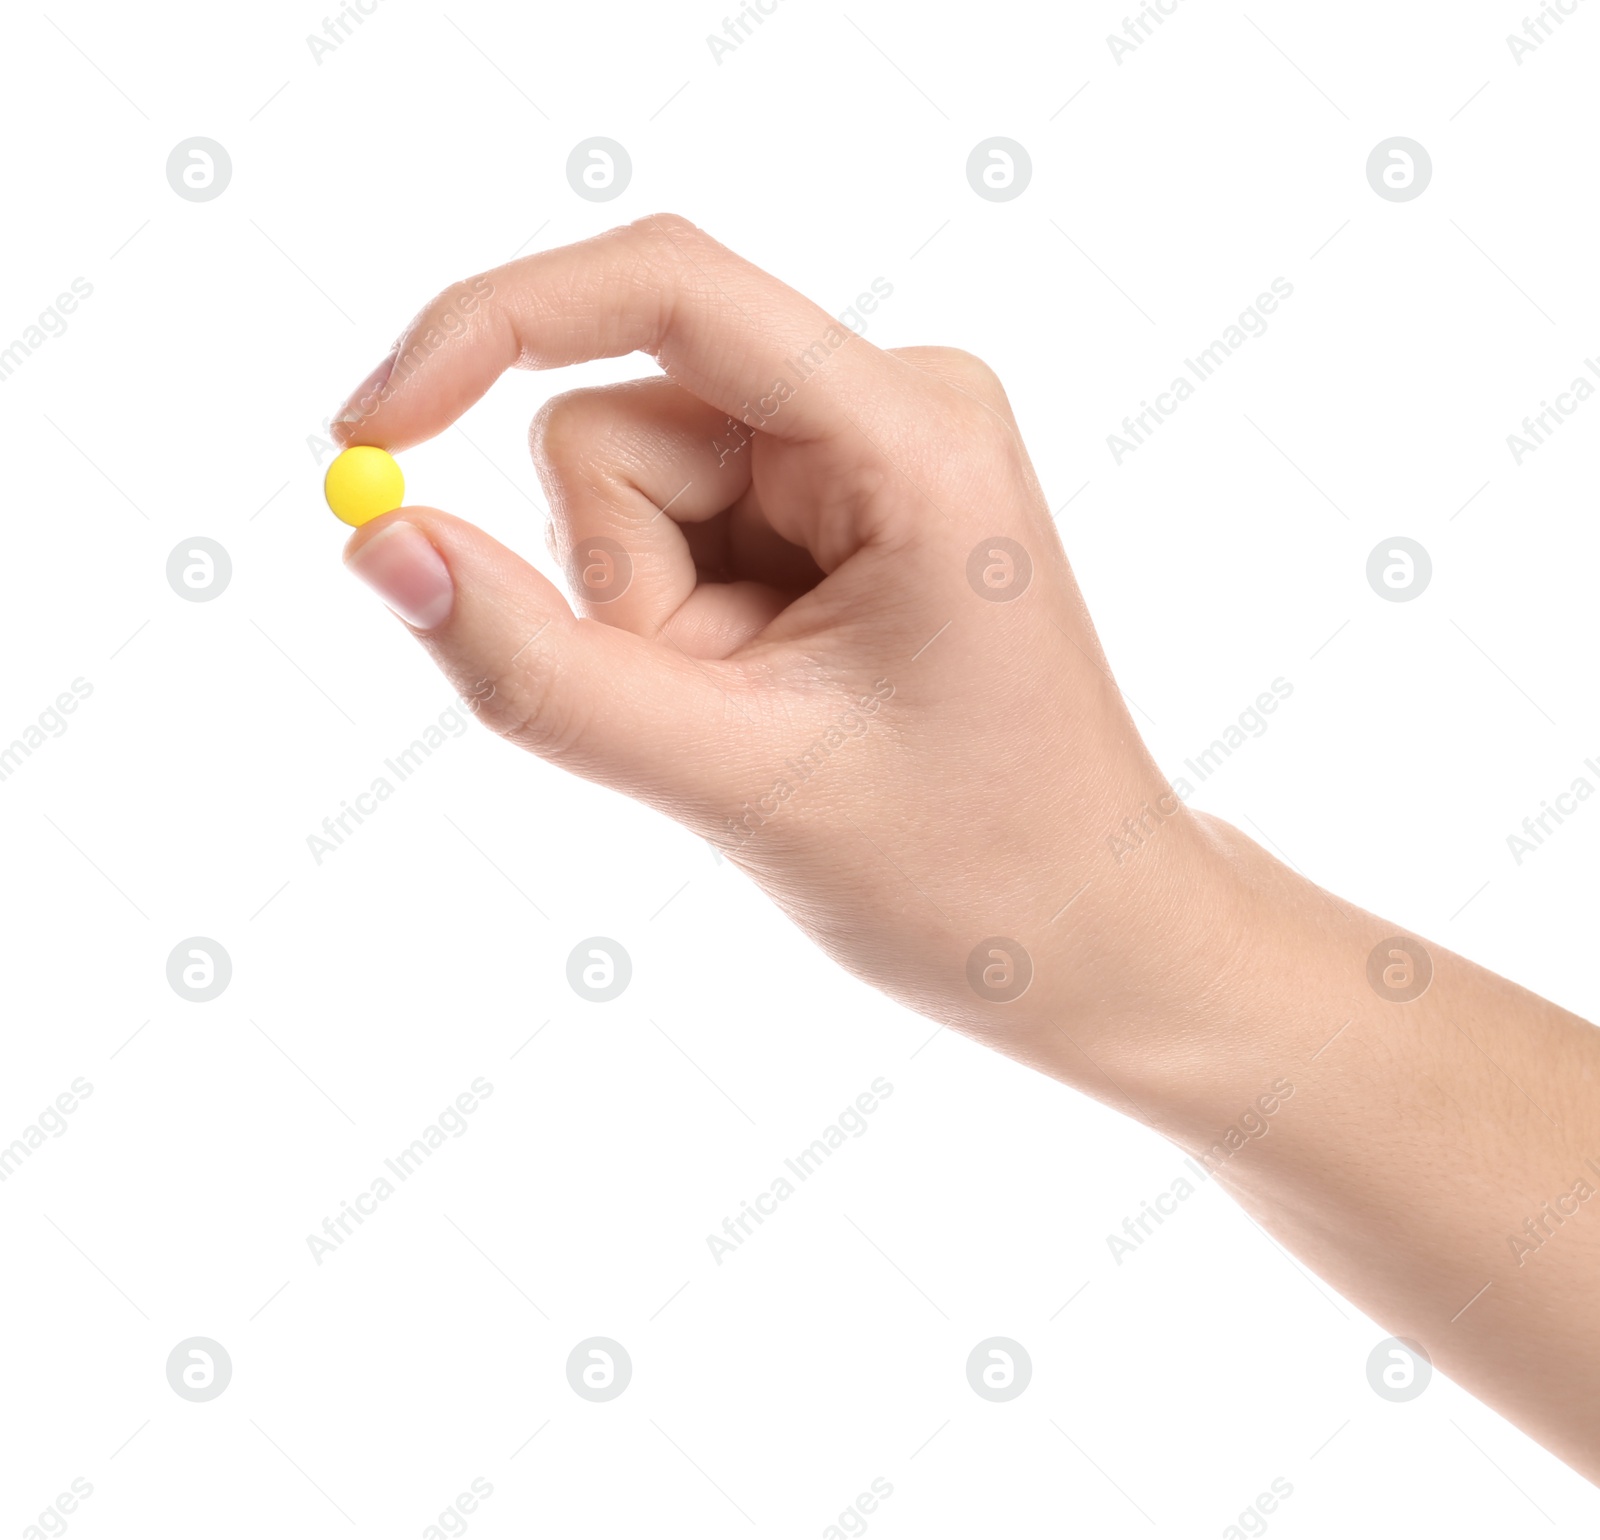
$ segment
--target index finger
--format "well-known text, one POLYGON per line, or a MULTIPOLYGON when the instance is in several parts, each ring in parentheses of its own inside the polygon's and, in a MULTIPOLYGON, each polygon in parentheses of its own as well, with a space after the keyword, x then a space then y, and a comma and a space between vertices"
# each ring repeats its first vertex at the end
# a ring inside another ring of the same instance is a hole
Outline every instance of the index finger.
POLYGON ((528 256, 446 289, 418 314, 385 360, 342 407, 332 426, 338 442, 401 449, 438 434, 478 400, 501 373, 512 366, 541 369, 640 351, 651 354, 677 384, 750 427, 796 442, 827 437, 883 399, 889 372, 884 354, 811 301, 730 251, 678 215, 653 215, 581 242, 528 256))

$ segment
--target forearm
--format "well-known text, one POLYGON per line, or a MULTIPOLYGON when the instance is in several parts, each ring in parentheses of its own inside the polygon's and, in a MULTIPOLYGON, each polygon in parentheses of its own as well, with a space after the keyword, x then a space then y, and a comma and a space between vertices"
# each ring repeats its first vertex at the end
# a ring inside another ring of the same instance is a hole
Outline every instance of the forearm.
POLYGON ((1201 819, 1197 826, 1218 859, 1213 884, 1215 970, 1210 991, 1173 1029, 1166 1049, 1138 1064, 1119 1054, 1106 1067, 1149 1123, 1201 1161, 1271 1233, 1389 1331, 1419 1342, 1437 1367, 1512 1419, 1591 1479, 1600 1479, 1600 1327, 1593 1310, 1600 1286, 1600 1033, 1586 1022, 1440 947, 1424 943, 1433 974, 1423 993, 1408 1001, 1426 972, 1422 956, 1379 959, 1395 971, 1369 982, 1369 956, 1400 929, 1321 891, 1227 826, 1201 819))

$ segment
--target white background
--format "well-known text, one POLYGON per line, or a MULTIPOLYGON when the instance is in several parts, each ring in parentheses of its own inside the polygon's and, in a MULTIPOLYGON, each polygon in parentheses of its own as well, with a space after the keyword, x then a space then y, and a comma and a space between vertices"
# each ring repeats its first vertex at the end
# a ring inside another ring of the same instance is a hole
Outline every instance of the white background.
MULTIPOLYGON (((319 65, 319 8, 78 4, 6 19, 3 346, 81 276, 94 294, 0 386, 7 534, 0 742, 22 733, 76 677, 94 693, 0 788, 6 964, 0 1143, 82 1075, 94 1092, 0 1189, 0 1533, 17 1535, 78 1476, 95 1490, 68 1522, 82 1536, 417 1535, 476 1477, 495 1489, 469 1523, 477 1535, 818 1535, 876 1477, 893 1485, 868 1532, 1218 1536, 1277 1477, 1295 1492, 1269 1519, 1273 1535, 1594 1533, 1600 1501, 1583 1481, 1441 1377, 1405 1406, 1370 1391, 1364 1363, 1386 1331, 1312 1280, 1210 1185, 1119 1267, 1105 1237, 1182 1171, 1178 1151, 1101 1107, 909 1015, 834 970, 729 866, 662 818, 518 755, 477 728, 447 744, 320 867, 305 840, 450 703, 449 687, 337 559, 345 534, 320 501, 322 421, 437 288, 513 256, 671 208, 837 312, 879 276, 893 285, 868 337, 971 348, 1002 374, 1119 680, 1158 759, 1173 776, 1280 675, 1294 695, 1196 796, 1335 890, 1592 1016, 1596 803, 1518 866, 1505 839, 1600 754, 1592 681, 1595 403, 1518 467, 1505 438, 1596 354, 1593 91, 1600 9, 1584 6, 1519 66, 1505 43, 1525 5, 1183 5, 1120 65, 1105 44, 1124 3, 993 9, 788 1, 719 65, 717 5, 384 4, 319 65), (1105 437, 1280 275, 1295 295, 1146 446, 1117 466, 1105 437), (867 1127, 720 1268, 704 1239, 880 1075, 895 1087, 867 1127), (495 1088, 459 1136, 320 1267, 305 1239, 479 1075, 495 1088), (994 1406, 967 1388, 965 1355, 994 1334, 1024 1343, 1035 1367, 1025 1395, 994 1406), (1365 581, 1367 552, 1397 533, 1427 546, 1435 577, 1419 600, 1388 604, 1365 581), (565 981, 567 953, 594 934, 627 947, 634 982, 609 1006, 580 1001, 565 981), (620 1399, 595 1406, 567 1387, 566 1354, 594 1334, 625 1344, 635 1376, 620 1399), (591 134, 628 146, 633 182, 613 203, 584 202, 565 180, 567 152, 591 134), (1366 183, 1368 151, 1396 133, 1428 147, 1434 179, 1415 202, 1385 202, 1366 183), (167 1387, 169 1349, 197 1334, 226 1345, 234 1377, 220 1399, 191 1405, 167 1387), (997 133, 1029 148, 1033 182, 1012 202, 984 202, 965 181, 970 148, 997 133), (165 981, 170 949, 197 934, 223 943, 234 978, 211 1004, 181 1001, 165 981), (214 202, 183 201, 165 180, 168 151, 194 134, 227 146, 233 180, 214 202), (166 582, 168 552, 201 534, 231 553, 228 591, 188 604, 166 582)), ((524 426, 548 393, 651 369, 640 359, 504 381, 449 434, 404 456, 409 488, 547 563, 524 426)))

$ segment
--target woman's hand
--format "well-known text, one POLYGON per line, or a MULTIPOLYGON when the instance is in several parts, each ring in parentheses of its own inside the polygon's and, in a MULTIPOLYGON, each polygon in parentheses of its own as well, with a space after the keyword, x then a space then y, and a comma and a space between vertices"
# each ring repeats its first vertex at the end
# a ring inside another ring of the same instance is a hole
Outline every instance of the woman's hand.
POLYGON ((665 215, 489 273, 434 300, 352 402, 340 437, 397 449, 441 431, 509 366, 548 367, 639 350, 656 356, 667 377, 556 397, 534 421, 533 444, 581 620, 537 571, 469 525, 431 509, 398 509, 355 534, 348 561, 391 602, 490 726, 538 753, 665 809, 730 853, 841 963, 899 999, 1131 1112, 1183 1146, 1272 1232, 1377 1319, 1585 1472, 1600 1480, 1600 1329, 1592 1309, 1599 1254, 1600 1084, 1600 1035, 1585 1022, 1312 886, 1225 824, 1188 813, 1148 758, 1107 669, 1001 388, 981 362, 945 349, 880 352, 683 221, 665 215))

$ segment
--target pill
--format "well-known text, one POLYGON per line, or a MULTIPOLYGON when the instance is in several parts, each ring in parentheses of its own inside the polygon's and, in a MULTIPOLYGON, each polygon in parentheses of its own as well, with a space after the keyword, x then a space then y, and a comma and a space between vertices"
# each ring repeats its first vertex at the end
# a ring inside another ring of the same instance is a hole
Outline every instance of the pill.
POLYGON ((324 483, 325 497, 332 512, 345 523, 358 527, 381 515, 401 506, 404 500, 404 477, 396 461, 383 449, 373 446, 354 446, 343 451, 329 464, 324 483))

